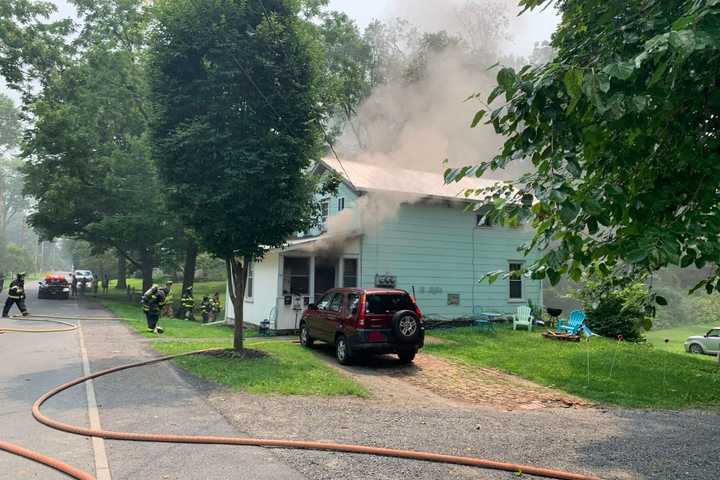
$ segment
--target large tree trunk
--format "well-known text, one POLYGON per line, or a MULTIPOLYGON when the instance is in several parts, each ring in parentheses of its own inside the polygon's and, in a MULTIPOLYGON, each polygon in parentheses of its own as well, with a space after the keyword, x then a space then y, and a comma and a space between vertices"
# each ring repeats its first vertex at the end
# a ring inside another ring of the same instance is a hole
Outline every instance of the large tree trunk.
POLYGON ((233 306, 235 315, 234 342, 234 350, 237 352, 242 352, 244 348, 244 300, 247 278, 248 266, 253 259, 247 256, 241 261, 237 256, 226 260, 228 284, 228 288, 233 306))
POLYGON ((127 265, 125 256, 121 253, 118 252, 118 257, 117 255, 118 263, 118 267, 117 282, 116 289, 127 290, 127 265))
POLYGON ((153 259, 151 253, 145 248, 141 253, 141 265, 143 285, 143 292, 145 292, 151 288, 153 284, 153 267, 154 269, 153 259))
POLYGON ((188 237, 186 248, 185 262, 183 276, 183 281, 182 292, 185 292, 189 287, 193 286, 195 276, 198 251, 198 246, 196 241, 192 237, 188 237))

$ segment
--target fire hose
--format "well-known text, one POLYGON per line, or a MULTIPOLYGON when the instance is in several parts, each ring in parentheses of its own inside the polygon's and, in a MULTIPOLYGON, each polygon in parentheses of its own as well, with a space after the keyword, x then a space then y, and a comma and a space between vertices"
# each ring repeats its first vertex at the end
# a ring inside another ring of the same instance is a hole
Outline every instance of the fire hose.
MULTIPOLYGON (((158 358, 146 361, 128 364, 100 371, 76 379, 56 387, 43 395, 33 404, 32 411, 33 417, 39 422, 53 429, 71 434, 112 440, 159 443, 247 446, 301 450, 308 450, 369 455, 457 465, 497 470, 562 480, 601 480, 596 476, 574 473, 529 465, 509 463, 470 457, 419 451, 326 442, 236 437, 156 434, 124 432, 91 429, 58 421, 48 417, 42 413, 41 408, 45 403, 60 393, 85 382, 118 372, 155 364, 183 357, 212 353, 223 350, 213 349, 191 352, 158 358)), ((96 480, 93 476, 60 461, 9 443, 0 442, 0 449, 16 454, 58 470, 77 480, 96 480)))

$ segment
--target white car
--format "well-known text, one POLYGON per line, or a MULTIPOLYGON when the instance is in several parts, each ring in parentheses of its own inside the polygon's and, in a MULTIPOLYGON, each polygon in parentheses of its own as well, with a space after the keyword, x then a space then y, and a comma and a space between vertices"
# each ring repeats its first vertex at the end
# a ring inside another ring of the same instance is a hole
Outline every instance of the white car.
POLYGON ((76 270, 74 275, 78 282, 78 289, 84 281, 87 289, 92 288, 92 286, 94 281, 94 277, 91 271, 87 270, 76 270))
POLYGON ((720 327, 715 327, 708 332, 703 336, 690 336, 684 344, 685 351, 690 353, 699 354, 705 354, 716 355, 720 354, 720 327))

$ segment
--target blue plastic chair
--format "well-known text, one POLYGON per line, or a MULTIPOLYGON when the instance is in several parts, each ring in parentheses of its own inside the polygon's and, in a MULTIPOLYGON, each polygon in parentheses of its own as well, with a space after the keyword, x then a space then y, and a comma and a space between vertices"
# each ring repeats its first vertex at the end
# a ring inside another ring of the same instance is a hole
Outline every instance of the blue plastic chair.
POLYGON ((557 333, 564 333, 572 335, 578 335, 582 330, 588 337, 594 335, 586 325, 585 326, 586 314, 580 310, 576 310, 571 312, 566 324, 565 320, 559 320, 557 326, 557 333))

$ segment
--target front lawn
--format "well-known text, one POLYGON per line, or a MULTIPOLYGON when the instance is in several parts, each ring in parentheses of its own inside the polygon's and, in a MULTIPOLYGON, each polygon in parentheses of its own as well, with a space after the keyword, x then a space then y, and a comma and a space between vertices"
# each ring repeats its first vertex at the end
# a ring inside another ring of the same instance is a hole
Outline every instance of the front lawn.
MULTIPOLYGON (((233 338, 233 328, 224 325, 208 326, 204 326, 200 323, 181 319, 169 318, 163 317, 158 324, 165 330, 164 337, 179 338, 233 338)), ((130 304, 121 300, 100 298, 100 302, 107 308, 117 316, 124 319, 131 327, 139 333, 147 337, 152 338, 157 337, 156 334, 147 331, 147 326, 145 316, 143 311, 141 305, 130 304)), ((250 329, 246 329, 245 333, 247 337, 255 336, 256 332, 250 329)))
MULTIPOLYGON (((230 387, 235 390, 255 394, 307 395, 322 396, 348 395, 367 396, 367 391, 347 377, 332 369, 311 352, 297 344, 285 341, 256 339, 246 342, 246 348, 260 350, 268 355, 262 358, 241 360, 230 358, 199 355, 174 360, 184 369, 202 378, 230 387)), ((230 348, 230 343, 207 342, 191 343, 176 343, 156 342, 154 347, 164 354, 176 354, 191 351, 213 348, 230 348)))
POLYGON ((495 368, 598 402, 630 407, 665 408, 720 407, 720 366, 703 358, 657 348, 650 344, 627 344, 593 336, 590 342, 569 343, 545 339, 539 334, 500 328, 497 334, 482 333, 470 328, 442 331, 434 331, 430 334, 446 341, 426 346, 426 352, 469 364, 495 368))

